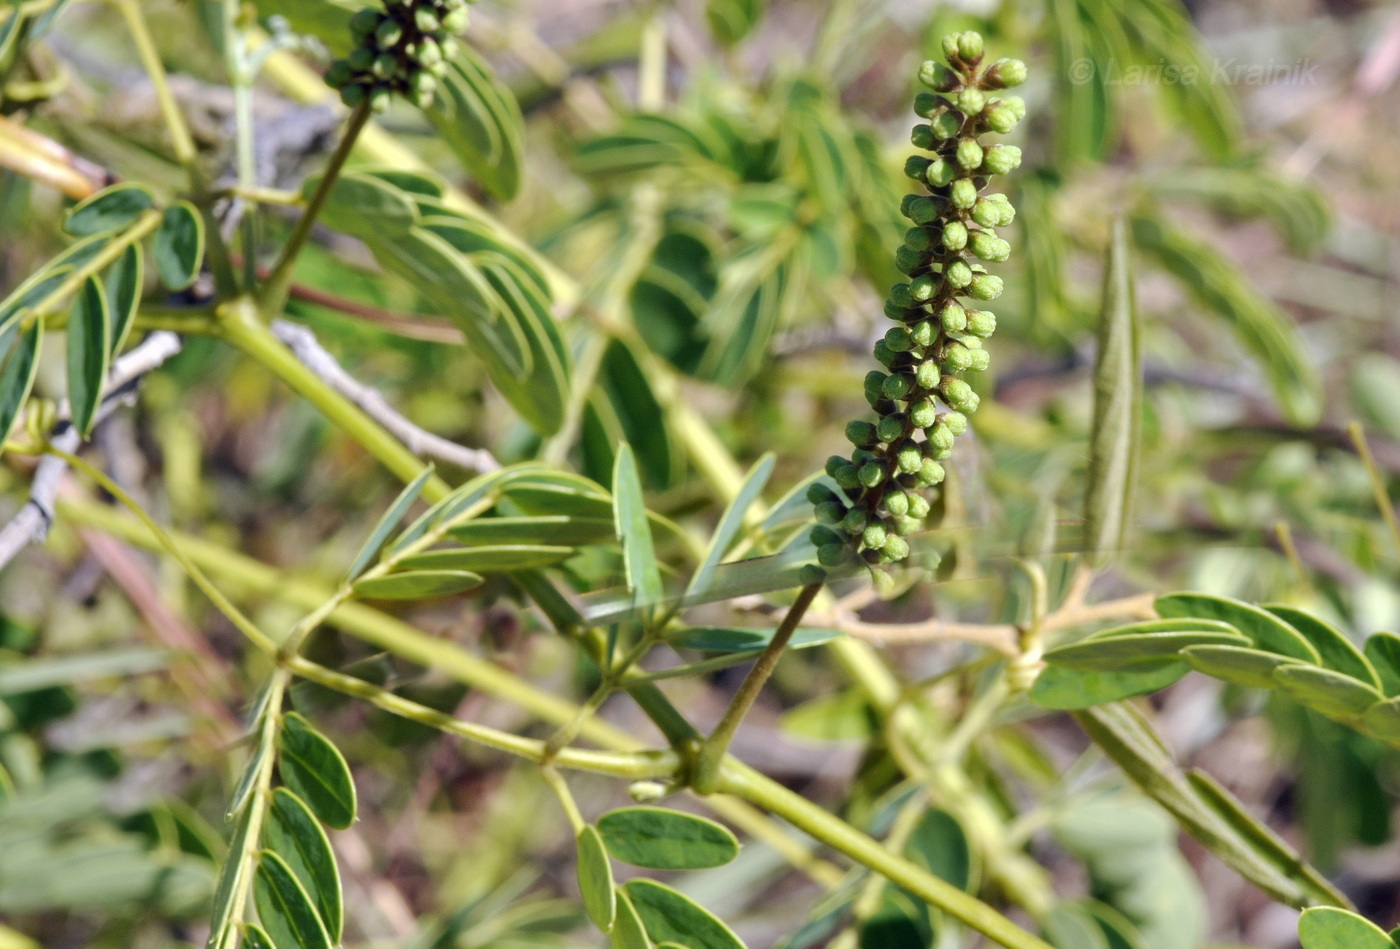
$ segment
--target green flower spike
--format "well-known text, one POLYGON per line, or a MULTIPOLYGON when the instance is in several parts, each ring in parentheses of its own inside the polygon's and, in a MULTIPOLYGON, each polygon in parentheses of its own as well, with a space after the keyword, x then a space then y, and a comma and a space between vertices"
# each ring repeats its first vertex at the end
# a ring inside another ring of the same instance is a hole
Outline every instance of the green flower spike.
POLYGON ((345 58, 332 62, 325 75, 326 84, 338 90, 345 105, 355 108, 367 99, 376 113, 387 109, 392 93, 402 95, 422 109, 432 105, 439 80, 447 72, 447 64, 459 49, 452 35, 464 31, 468 21, 467 0, 386 0, 385 10, 361 9, 349 19, 349 29, 356 46, 345 58))
POLYGON ((1002 144, 983 144, 983 135, 1010 132, 1025 115, 1024 101, 1001 92, 1026 81, 1026 65, 1017 59, 999 59, 979 71, 984 57, 983 38, 973 31, 946 36, 941 44, 947 63, 928 61, 919 68, 918 79, 930 92, 919 93, 914 111, 928 123, 914 126, 910 141, 927 154, 912 156, 905 165, 906 176, 927 186, 927 193, 906 195, 900 211, 914 224, 896 254, 896 266, 911 279, 892 288, 883 310, 897 325, 875 344, 874 355, 890 372, 872 371, 866 378, 865 395, 879 418, 849 422, 845 433, 855 448, 850 458, 834 456, 825 464, 840 493, 818 486, 808 493, 820 521, 811 536, 820 564, 805 568, 804 583, 824 578, 822 567, 836 567, 856 557, 872 567, 905 559, 911 550, 904 535, 918 529, 931 507, 925 493, 942 482, 955 437, 964 433, 980 399, 960 374, 986 370, 990 357, 981 342, 995 331, 995 314, 959 302, 959 297, 985 302, 1000 296, 1003 281, 976 262, 1000 263, 1008 258, 1012 248, 994 229, 1010 225, 1016 212, 1003 194, 983 194, 992 177, 1013 171, 1021 162, 1020 148, 1002 144))

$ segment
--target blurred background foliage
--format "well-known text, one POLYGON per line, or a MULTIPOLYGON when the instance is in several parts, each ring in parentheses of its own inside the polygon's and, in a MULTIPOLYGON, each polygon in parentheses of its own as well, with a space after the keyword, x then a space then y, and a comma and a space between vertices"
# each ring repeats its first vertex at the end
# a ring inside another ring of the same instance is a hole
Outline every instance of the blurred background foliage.
MULTIPOLYGON (((1017 0, 998 3, 525 0, 474 7, 469 48, 435 114, 396 106, 382 126, 529 247, 511 273, 534 285, 563 361, 548 387, 504 400, 478 347, 465 347, 432 289, 402 278, 376 245, 326 231, 299 264, 290 312, 419 425, 508 461, 541 456, 607 483, 619 439, 634 445, 653 509, 688 526, 713 522, 716 472, 776 452, 770 501, 818 470, 854 416, 905 221, 898 214, 915 71, 948 30, 977 28, 995 53, 1030 63, 1022 172, 1008 179, 1019 211, 981 407, 924 546, 943 556, 936 573, 866 613, 879 623, 934 615, 997 623, 1024 617, 1029 593, 1009 572, 1010 555, 1047 556, 1053 586, 1067 578, 1053 552, 1074 549, 1086 467, 1100 270, 1113 218, 1126 215, 1137 262, 1146 386, 1135 514, 1125 547, 1096 588, 1104 596, 1179 588, 1309 605, 1356 635, 1400 627, 1400 560, 1345 424, 1361 419, 1391 498, 1400 483, 1400 342, 1396 283, 1400 210, 1400 18, 1393 7, 1356 0, 1017 0)), ((121 557, 64 526, 0 576, 0 757, 13 781, 0 823, 0 946, 165 946, 200 942, 226 787, 219 730, 181 699, 193 688, 235 714, 261 667, 166 564, 149 592, 161 610, 206 632, 211 656, 194 682, 140 642, 152 608, 109 579, 121 557)), ((349 944, 433 948, 595 945, 573 899, 568 830, 539 783, 486 755, 303 685, 295 700, 326 718, 356 769, 366 819, 335 840, 350 894, 349 944)), ((198 340, 144 389, 138 414, 101 427, 95 441, 113 475, 163 520, 309 577, 333 576, 396 489, 390 477, 312 409, 220 343, 198 340)), ((1067 721, 1017 705, 970 759, 967 778, 1029 847, 1059 896, 1044 929, 1064 949, 1292 946, 1294 919, 1176 833, 1160 810, 1124 788, 1067 721)), ((1179 755, 1211 772, 1328 870, 1371 918, 1394 922, 1400 858, 1392 821, 1396 755, 1293 704, 1191 677, 1156 699, 1158 724, 1179 755)), ((1 110, 110 171, 173 197, 182 179, 163 153, 155 98, 106 4, 34 1, 0 9, 1 110)), ((865 709, 818 650, 788 658, 775 683, 780 700, 759 709, 735 751, 880 834, 910 800, 865 709)), ((731 921, 752 945, 821 946, 842 927, 851 894, 822 895, 758 844, 733 866, 681 876, 675 884, 731 921)), ((233 103, 223 80, 218 3, 144 4, 211 179, 231 180, 233 103)), ((471 599, 410 608, 407 619, 572 694, 590 674, 507 593, 495 585, 471 599)), ((337 113, 283 71, 266 69, 254 100, 260 184, 296 190, 332 142, 337 113)), ((6 171, 0 175, 0 287, 12 288, 61 248, 59 194, 6 171)), ((501 727, 525 727, 521 713, 326 631, 311 644, 317 659, 501 727)), ((271 42, 313 65, 342 50, 352 1, 278 0, 246 9, 271 42)), ((993 892, 960 817, 932 808, 908 844, 934 871, 968 889, 993 892)), ((860 929, 861 947, 974 944, 892 887, 860 929)), ((968 648, 945 644, 891 649, 909 682, 962 665, 968 648)), ((686 709, 713 720, 734 681, 722 673, 677 690, 686 709)), ((580 585, 607 586, 619 565, 606 555, 576 570, 580 585)), ((962 686, 930 695, 928 714, 954 717, 966 697, 962 686)), ((586 778, 578 791, 594 808, 621 800, 620 789, 586 778)), ((0 467, 8 510, 21 504, 28 474, 0 467)), ((38 391, 62 395, 61 361, 45 356, 38 391)), ((258 218, 271 247, 291 220, 273 208, 258 218)), ((295 617, 267 599, 258 618, 274 629, 295 617)))

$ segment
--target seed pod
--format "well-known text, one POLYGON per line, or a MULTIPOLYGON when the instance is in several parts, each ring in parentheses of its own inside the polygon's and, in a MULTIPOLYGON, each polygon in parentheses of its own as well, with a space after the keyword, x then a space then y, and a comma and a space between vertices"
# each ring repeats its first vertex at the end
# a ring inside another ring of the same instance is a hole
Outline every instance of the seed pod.
POLYGON ((962 333, 968 324, 968 314, 956 301, 949 300, 940 311, 939 318, 944 331, 953 334, 962 333))
POLYGON ((1001 89, 1015 86, 1025 82, 1028 72, 1026 65, 1023 61, 1016 59, 1004 58, 998 60, 988 67, 983 76, 982 83, 985 88, 994 89, 1001 89))
POLYGON ((958 87, 959 80, 956 74, 941 63, 934 60, 927 60, 921 64, 918 74, 919 80, 927 87, 937 92, 948 92, 958 87))
POLYGON ((961 221, 951 221, 944 225, 942 236, 942 242, 945 249, 951 251, 960 251, 967 245, 968 233, 966 226, 961 221))
POLYGON ((965 381, 958 379, 946 379, 942 388, 942 394, 945 401, 951 408, 963 413, 970 413, 975 411, 980 401, 977 395, 965 381))
POLYGON ((982 171, 987 174, 1006 174, 1020 166, 1022 158, 1021 148, 1012 145, 996 144, 985 149, 981 166, 982 171))
POLYGON ((989 274, 975 274, 967 286, 967 290, 970 295, 980 300, 993 300, 1000 296, 1003 290, 1003 283, 1002 278, 989 274))
POLYGON ((974 138, 964 138, 959 142, 956 153, 957 163, 965 170, 974 170, 982 165, 984 158, 984 149, 974 138))
POLYGON ((974 279, 974 274, 970 267, 963 260, 955 260, 947 266, 944 275, 945 281, 950 285, 956 288, 968 287, 974 279))
POLYGON ((991 311, 974 310, 969 312, 966 324, 966 332, 977 338, 989 338, 996 330, 996 317, 991 311))
POLYGON ((954 207, 965 210, 973 207, 977 199, 977 188, 973 181, 967 178, 962 178, 952 183, 950 194, 950 200, 954 207))

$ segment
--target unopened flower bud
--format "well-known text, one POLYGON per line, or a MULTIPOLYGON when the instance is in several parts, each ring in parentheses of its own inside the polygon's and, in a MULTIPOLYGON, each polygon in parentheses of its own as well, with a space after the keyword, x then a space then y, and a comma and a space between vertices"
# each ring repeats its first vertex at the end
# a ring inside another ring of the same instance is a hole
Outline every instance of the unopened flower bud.
POLYGON ((980 401, 979 397, 965 381, 958 379, 950 379, 945 382, 942 389, 943 398, 951 408, 963 413, 970 413, 975 411, 980 401))
MULTIPOLYGON (((799 571, 798 577, 800 585, 809 586, 824 582, 827 578, 827 571, 817 564, 804 564, 799 571)), ((636 782, 640 783, 660 783, 658 782, 636 782)), ((640 799, 633 798, 641 803, 640 799)))
POLYGON ((372 34, 380 24, 383 14, 373 8, 364 8, 353 14, 348 21, 348 29, 357 43, 372 34))
POLYGON ((396 57, 390 54, 385 53, 375 58, 371 70, 374 76, 379 79, 386 79, 393 75, 398 65, 398 61, 396 57))
POLYGON ((903 516, 908 512, 909 504, 908 496, 902 492, 895 492, 888 493, 884 500, 886 510, 892 515, 899 516, 903 516))
POLYGON ((413 12, 415 25, 421 33, 433 33, 441 27, 441 22, 436 13, 432 8, 422 5, 416 5, 413 12))
POLYGON ((461 6, 446 13, 442 18, 442 29, 448 34, 459 34, 465 31, 469 24, 469 11, 467 7, 461 6))
POLYGON ((894 528, 897 533, 901 535, 908 535, 918 532, 922 526, 922 518, 911 515, 905 515, 903 516, 896 516, 892 518, 894 528))
POLYGON ((883 338, 877 340, 872 349, 873 357, 884 366, 890 367, 900 355, 889 349, 883 338))
POLYGON ((1003 290, 1003 282, 1001 277, 989 274, 975 274, 967 286, 967 292, 972 296, 980 300, 993 300, 1000 296, 1003 290))
POLYGON ((974 275, 968 264, 961 260, 955 260, 946 267, 944 275, 945 279, 952 287, 960 289, 968 286, 974 279, 974 275))
POLYGON ((372 48, 362 45, 357 47, 348 54, 347 61, 350 67, 357 73, 369 70, 373 64, 376 54, 372 48))
POLYGON ((966 326, 966 332, 977 338, 988 338, 996 331, 996 315, 989 311, 974 310, 969 311, 966 326))
POLYGON ((969 117, 979 115, 986 106, 986 95, 981 90, 974 88, 967 88, 957 94, 956 103, 959 110, 969 117))
POLYGON ((1019 96, 1007 96, 1000 99, 1000 104, 1011 110, 1012 113, 1018 121, 1026 116, 1026 109, 1024 99, 1019 96))
POLYGON ((957 75, 945 65, 934 60, 927 60, 921 64, 918 74, 919 81, 936 92, 947 92, 956 88, 959 82, 957 75))
POLYGON ((915 380, 920 387, 926 389, 932 389, 937 385, 942 375, 941 370, 936 361, 929 359, 919 365, 915 374, 915 380))
POLYGON ((921 92, 916 95, 914 102, 914 113, 923 118, 929 118, 943 101, 941 97, 925 92, 921 92))
POLYGON ((907 329, 903 327, 893 327, 884 335, 884 341, 889 350, 896 353, 908 352, 913 346, 913 341, 907 329))
POLYGON ((867 548, 880 549, 887 540, 888 533, 884 525, 877 520, 867 525, 862 533, 862 541, 867 548))
POLYGON ((1006 106, 1004 102, 999 102, 986 108, 982 115, 982 120, 989 130, 997 133, 1004 134, 1011 132, 1019 121, 1013 110, 1006 106))
POLYGON ((908 557, 910 550, 909 543, 902 537, 890 532, 882 546, 882 552, 893 561, 903 560, 908 557))
POLYGON ((951 184, 950 199, 954 207, 965 210, 973 207, 977 199, 977 187, 970 178, 961 178, 951 184))
POLYGON ((925 347, 933 343, 936 334, 932 320, 923 320, 910 325, 910 337, 918 347, 925 347))
POLYGON ((913 377, 907 374, 902 373, 888 376, 883 382, 883 392, 886 397, 893 400, 902 400, 911 392, 915 385, 913 377))
POLYGON ((914 279, 910 285, 910 294, 916 302, 925 302, 931 299, 937 291, 937 282, 931 275, 925 274, 914 279))
POLYGON ((915 125, 911 131, 911 142, 915 147, 927 150, 934 148, 936 143, 932 128, 926 124, 915 125))
POLYGON ((841 528, 849 535, 854 536, 862 533, 868 521, 867 512, 859 508, 853 508, 842 521, 841 528))
POLYGON ((902 246, 896 251, 895 260, 896 267, 902 274, 911 275, 926 265, 925 255, 906 246, 902 246))
POLYGON ((984 45, 982 36, 975 31, 966 31, 958 35, 957 44, 958 56, 966 63, 973 65, 980 61, 984 53, 984 45))
POLYGON ((837 500, 836 494, 829 489, 826 485, 819 483, 812 483, 808 488, 805 495, 809 503, 815 505, 830 501, 837 500))
POLYGON ((909 516, 916 518, 923 518, 927 516, 930 510, 929 502, 923 496, 916 494, 912 494, 908 496, 909 498, 909 516))
POLYGON ((941 48, 945 58, 951 60, 958 56, 958 45, 960 34, 956 33, 952 33, 944 36, 941 40, 941 48))
POLYGON ((960 251, 968 244, 968 232, 966 226, 961 221, 951 221, 944 225, 942 233, 942 243, 945 249, 951 251, 960 251))
POLYGON ((460 43, 451 36, 446 36, 441 39, 440 43, 441 51, 444 62, 452 60, 456 58, 460 51, 460 43))
POLYGON ((990 354, 984 349, 976 349, 970 351, 970 358, 968 366, 968 371, 981 372, 989 368, 990 362, 990 354))
POLYGON ((886 416, 880 420, 877 426, 877 434, 881 442, 892 443, 897 441, 905 435, 905 418, 897 413, 886 416))
POLYGON ((384 19, 375 31, 375 39, 381 49, 387 49, 395 46, 403 39, 403 29, 400 23, 393 19, 384 19))
POLYGON ((951 163, 942 158, 931 161, 924 169, 924 179, 931 186, 936 188, 945 186, 951 182, 956 175, 956 171, 951 163))
POLYGON ((984 159, 984 149, 974 138, 965 138, 959 142, 956 153, 957 162, 963 169, 971 171, 980 167, 984 159))
POLYGON ((954 442, 954 435, 947 425, 945 420, 941 419, 927 432, 928 443, 936 450, 940 451, 952 449, 954 442))
POLYGON ((960 372, 966 370, 970 363, 970 351, 964 346, 957 342, 952 342, 944 349, 944 367, 947 372, 960 372))
POLYGON ((949 300, 940 311, 939 318, 941 325, 945 332, 957 334, 963 332, 968 324, 968 313, 955 301, 949 300))
POLYGON ((965 415, 957 411, 944 414, 942 421, 955 436, 964 434, 968 427, 968 421, 965 415))
POLYGON ((1009 257, 1011 248, 1008 242, 988 231, 978 231, 970 237, 970 248, 973 254, 983 261, 998 262, 1006 261, 1009 257))
POLYGON ((928 486, 933 486, 942 482, 946 476, 945 470, 941 464, 931 459, 924 459, 916 475, 921 485, 928 486))
POLYGON ((998 89, 1016 86, 1026 81, 1028 72, 1026 64, 1022 60, 1007 58, 998 60, 988 67, 983 76, 982 83, 985 88, 998 89))
POLYGON ((859 476, 859 468, 853 464, 848 464, 837 470, 833 477, 837 484, 844 490, 852 490, 860 487, 859 476))
POLYGON ((380 114, 386 112, 389 107, 392 98, 389 90, 385 88, 375 88, 370 93, 370 106, 373 113, 380 114))
POLYGON ((839 566, 849 560, 853 552, 848 543, 842 542, 822 545, 818 550, 817 556, 820 564, 829 567, 839 566))
POLYGON ((844 542, 844 537, 829 527, 822 525, 817 525, 810 530, 809 535, 809 539, 814 546, 819 547, 829 544, 840 543, 844 542))
POLYGON ((859 474, 860 482, 865 488, 875 488, 884 481, 886 474, 884 469, 879 463, 872 461, 861 466, 859 474))
POLYGON ((416 60, 421 66, 428 68, 442 61, 441 47, 432 37, 425 37, 416 53, 416 60))
POLYGON ((1018 167, 1021 163, 1022 153, 1020 147, 1009 145, 997 144, 991 146, 985 150, 981 167, 986 174, 1006 174, 1018 167))
POLYGON ((815 505, 815 517, 820 523, 835 524, 840 522, 847 512, 847 507, 839 501, 830 501, 815 505))
POLYGON ((842 467, 849 464, 849 460, 839 455, 833 455, 828 458, 824 466, 824 470, 827 475, 834 478, 837 471, 842 467))
POLYGON ((920 252, 926 252, 934 246, 934 239, 927 229, 922 227, 915 227, 906 231, 904 238, 904 246, 920 252))
POLYGON ((331 63, 326 72, 324 78, 325 84, 332 88, 338 89, 352 79, 354 70, 345 59, 337 59, 331 63))
POLYGON ((868 421, 858 420, 853 420, 846 425, 845 434, 848 440, 858 447, 872 447, 878 443, 876 426, 868 421))
POLYGON ((935 403, 928 399, 922 399, 910 406, 908 417, 912 425, 919 429, 926 429, 935 424, 937 417, 937 408, 935 403))
POLYGON ((918 471, 923 459, 919 447, 912 443, 908 443, 898 449, 895 455, 898 470, 906 474, 918 471))
POLYGON ((367 89, 364 85, 352 83, 342 86, 340 90, 340 98, 343 104, 351 108, 359 106, 364 100, 367 93, 367 89))
POLYGON ((945 141, 955 137, 962 128, 962 118, 955 113, 948 111, 931 115, 929 127, 932 135, 937 141, 945 141))

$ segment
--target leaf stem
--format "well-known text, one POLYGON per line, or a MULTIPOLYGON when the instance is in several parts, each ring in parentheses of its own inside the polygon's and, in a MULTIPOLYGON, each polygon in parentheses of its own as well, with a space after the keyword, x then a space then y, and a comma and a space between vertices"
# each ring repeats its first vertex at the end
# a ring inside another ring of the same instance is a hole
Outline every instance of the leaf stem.
POLYGON ((1396 546, 1397 554, 1400 554, 1400 522, 1397 518, 1396 510, 1390 500, 1385 480, 1373 457, 1361 423, 1353 420, 1347 427, 1348 433, 1366 470, 1376 504, 1396 546))
POLYGON ((102 250, 81 266, 71 271, 63 281, 27 311, 20 326, 25 330, 35 321, 55 310, 70 296, 83 286, 87 279, 118 259, 128 247, 154 231, 160 226, 162 215, 157 211, 151 210, 145 212, 126 229, 107 243, 102 250))
POLYGON ((716 728, 701 745, 696 757, 690 783, 698 793, 707 794, 715 790, 724 757, 739 726, 775 669, 786 646, 808 608, 823 588, 823 583, 819 582, 802 588, 775 633, 773 638, 759 657, 734 696, 716 728))
POLYGON ((173 152, 179 164, 187 169, 194 168, 197 155, 193 140, 169 84, 165 70, 137 0, 115 0, 130 33, 142 66, 152 83, 162 117, 171 138, 173 152))

